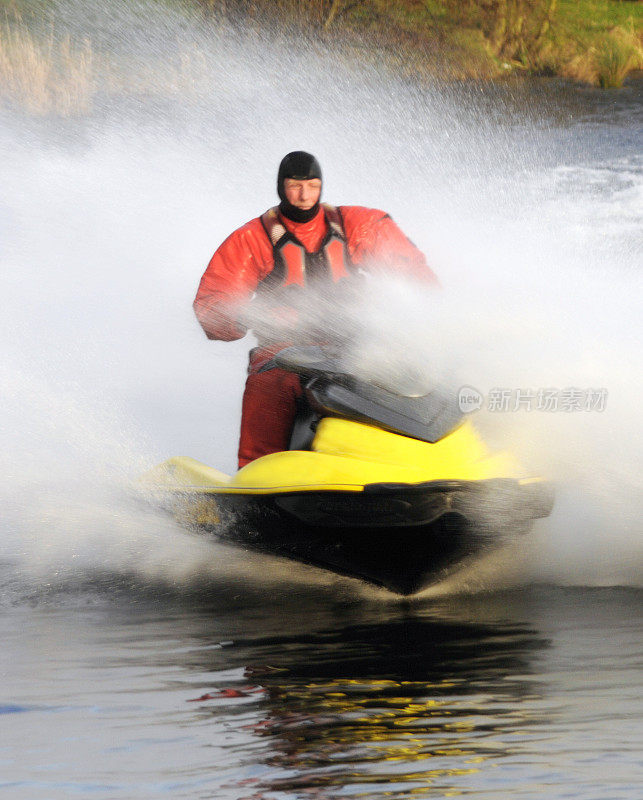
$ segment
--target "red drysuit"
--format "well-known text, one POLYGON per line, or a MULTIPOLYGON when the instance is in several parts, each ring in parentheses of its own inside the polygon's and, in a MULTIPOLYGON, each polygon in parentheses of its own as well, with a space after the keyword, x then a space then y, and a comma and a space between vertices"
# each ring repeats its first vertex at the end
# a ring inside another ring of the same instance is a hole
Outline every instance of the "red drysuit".
MULTIPOLYGON (((232 233, 215 252, 201 280, 194 304, 195 313, 208 338, 229 341, 243 337, 247 331, 240 320, 254 293, 269 285, 272 289, 295 285, 305 288, 314 269, 317 278, 335 283, 358 269, 381 268, 429 282, 436 280, 423 255, 408 239, 385 212, 357 206, 334 207, 322 205, 314 219, 303 223, 294 222, 273 209, 232 233)), ((278 369, 256 372, 276 351, 293 342, 260 340, 259 347, 251 352, 248 377, 243 399, 239 459, 240 467, 260 456, 287 449, 301 386, 297 376, 278 369)), ((278 313, 288 313, 282 303, 278 313)))

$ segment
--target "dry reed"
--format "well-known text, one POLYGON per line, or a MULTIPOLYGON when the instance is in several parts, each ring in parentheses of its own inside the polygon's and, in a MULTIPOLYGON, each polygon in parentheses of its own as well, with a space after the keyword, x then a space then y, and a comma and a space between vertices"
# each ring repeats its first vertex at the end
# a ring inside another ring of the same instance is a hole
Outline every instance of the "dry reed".
POLYGON ((110 55, 96 51, 89 39, 85 38, 78 44, 67 35, 59 37, 52 25, 45 33, 35 34, 21 20, 0 23, 0 103, 20 108, 35 116, 54 114, 65 116, 77 116, 91 112, 99 92, 103 97, 195 96, 212 84, 212 70, 207 55, 195 45, 186 45, 173 51, 171 58, 160 58, 142 63, 129 57, 110 55))
POLYGON ((90 108, 95 90, 95 71, 94 56, 89 42, 86 38, 79 44, 72 43, 68 36, 57 41, 52 28, 46 36, 37 37, 24 26, 4 22, 0 27, 0 100, 21 106, 30 113, 38 115, 53 113, 67 115, 87 112, 90 108))

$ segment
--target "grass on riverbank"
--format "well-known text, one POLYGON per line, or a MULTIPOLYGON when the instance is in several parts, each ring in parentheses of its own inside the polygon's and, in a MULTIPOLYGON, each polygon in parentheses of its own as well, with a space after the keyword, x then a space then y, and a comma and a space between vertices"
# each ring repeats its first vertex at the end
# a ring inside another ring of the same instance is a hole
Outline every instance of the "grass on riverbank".
POLYGON ((633 32, 617 27, 593 39, 587 48, 561 65, 560 74, 579 81, 600 86, 604 88, 620 88, 630 71, 643 68, 643 50, 640 40, 633 32))
POLYGON ((438 76, 448 79, 479 79, 494 78, 518 71, 532 74, 557 75, 603 87, 620 86, 630 70, 643 69, 643 2, 635 0, 306 0, 195 0, 211 18, 221 21, 248 23, 262 27, 277 23, 294 31, 328 40, 367 42, 370 51, 380 53, 398 70, 406 74, 438 76))
POLYGON ((623 0, 561 0, 556 24, 552 29, 549 51, 541 54, 546 65, 548 56, 552 58, 551 72, 577 81, 608 88, 620 87, 629 73, 643 68, 643 2, 623 0))

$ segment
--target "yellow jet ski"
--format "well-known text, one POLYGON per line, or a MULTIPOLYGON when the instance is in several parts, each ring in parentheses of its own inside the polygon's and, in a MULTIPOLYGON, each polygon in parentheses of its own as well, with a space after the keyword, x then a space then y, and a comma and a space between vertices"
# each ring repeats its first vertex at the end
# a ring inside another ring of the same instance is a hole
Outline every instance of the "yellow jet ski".
POLYGON ((435 389, 424 393, 360 379, 346 371, 340 360, 320 346, 282 349, 263 369, 278 367, 300 374, 305 391, 288 450, 256 459, 231 476, 186 457, 171 458, 144 476, 144 485, 185 524, 216 535, 221 540, 318 566, 379 585, 401 595, 411 595, 438 581, 468 558, 502 545, 529 531, 535 519, 549 515, 553 504, 552 488, 541 478, 525 476, 509 453, 491 453, 458 407, 456 394, 435 389))

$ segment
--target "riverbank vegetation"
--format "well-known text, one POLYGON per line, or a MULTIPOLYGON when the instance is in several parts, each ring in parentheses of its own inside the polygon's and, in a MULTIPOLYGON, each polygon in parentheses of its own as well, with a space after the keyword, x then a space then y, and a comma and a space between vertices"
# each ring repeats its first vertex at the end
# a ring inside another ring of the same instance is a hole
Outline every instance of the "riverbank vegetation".
POLYGON ((555 75, 603 87, 619 87, 630 72, 643 68, 643 3, 638 0, 196 0, 210 17, 219 23, 272 25, 276 22, 294 32, 316 38, 364 43, 405 72, 443 77, 447 79, 487 79, 517 72, 541 75, 555 75))
MULTIPOLYGON (((314 46, 331 47, 362 63, 385 63, 399 75, 424 80, 497 80, 512 74, 557 76, 607 88, 621 86, 630 72, 643 69, 643 1, 623 0, 150 0, 152 7, 166 6, 197 23, 199 31, 223 33, 229 28, 269 32, 276 37, 303 37, 314 46)), ((5 13, 0 19, 0 100, 22 106, 33 114, 88 112, 98 95, 185 94, 195 93, 208 75, 207 57, 199 45, 182 44, 169 54, 151 55, 133 66, 122 53, 117 55, 78 32, 61 30, 56 20, 54 5, 46 0, 1 0, 5 13)))

